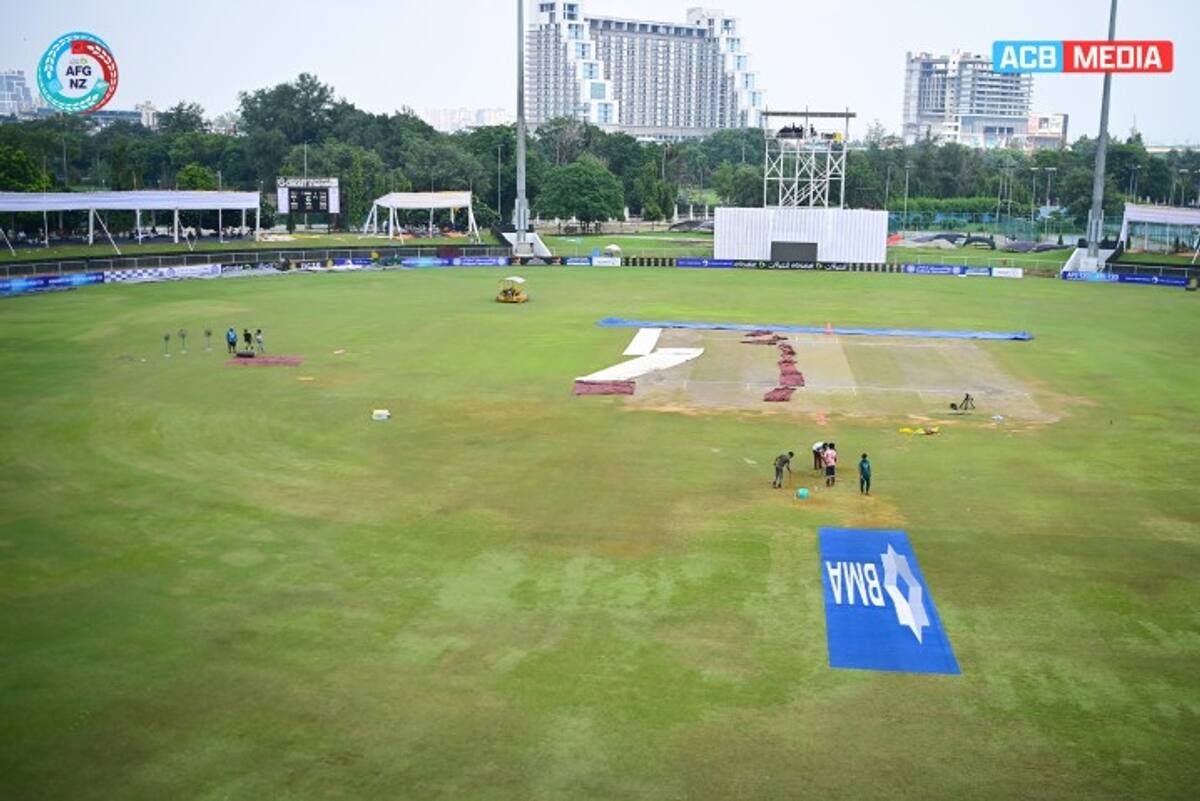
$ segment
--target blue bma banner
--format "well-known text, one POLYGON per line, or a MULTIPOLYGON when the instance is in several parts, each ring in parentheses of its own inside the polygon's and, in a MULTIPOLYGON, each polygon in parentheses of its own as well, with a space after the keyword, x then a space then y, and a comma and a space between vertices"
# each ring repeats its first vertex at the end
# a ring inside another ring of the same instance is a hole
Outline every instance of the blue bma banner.
POLYGON ((928 673, 959 674, 960 669, 906 534, 902 531, 820 528, 818 532, 830 667, 839 668, 928 673))
POLYGON ((509 262, 508 258, 503 256, 463 256, 453 258, 452 263, 453 266, 507 266, 509 262))
POLYGON ((7 279, 0 279, 0 294, 21 294, 41 292, 59 289, 68 289, 80 286, 104 283, 104 275, 101 271, 87 273, 72 273, 50 276, 29 276, 7 279))
POLYGON ((959 265, 937 264, 916 264, 903 264, 903 272, 909 274, 934 275, 959 275, 964 273, 965 268, 959 265))
POLYGON ((678 258, 676 261, 676 267, 703 268, 730 268, 734 267, 734 260, 727 260, 688 258, 678 258))
POLYGON ((1121 283, 1128 283, 1180 287, 1186 287, 1187 282, 1186 278, 1165 276, 1155 276, 1135 274, 1117 274, 1117 280, 1121 283))
POLYGON ((1078 271, 1063 271, 1060 275, 1063 280, 1069 281, 1092 282, 1118 282, 1118 276, 1112 273, 1091 271, 1086 272, 1078 271))
POLYGON ((450 259, 438 257, 406 257, 401 259, 401 265, 409 267, 429 267, 450 266, 450 259))
POLYGON ((1083 272, 1065 271, 1060 274, 1062 279, 1067 281, 1113 283, 1123 283, 1177 287, 1186 287, 1187 279, 1181 277, 1103 272, 1083 272))

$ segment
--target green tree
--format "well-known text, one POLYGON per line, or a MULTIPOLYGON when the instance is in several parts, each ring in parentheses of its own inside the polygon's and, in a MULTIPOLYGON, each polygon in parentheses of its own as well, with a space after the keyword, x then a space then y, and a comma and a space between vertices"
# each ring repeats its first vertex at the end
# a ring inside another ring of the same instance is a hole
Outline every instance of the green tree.
POLYGON ((595 142, 593 153, 621 180, 625 196, 625 204, 635 211, 641 211, 642 197, 638 192, 635 185, 646 163, 653 160, 653 154, 645 146, 629 135, 624 133, 602 134, 595 142))
POLYGON ((245 155, 251 171, 266 190, 275 185, 275 179, 282 174, 282 165, 288 153, 288 144, 284 135, 276 130, 255 130, 245 137, 245 155))
POLYGON ((631 206, 639 208, 643 219, 650 222, 665 219, 671 219, 674 215, 674 208, 678 190, 674 184, 661 179, 659 169, 654 162, 646 162, 636 180, 633 194, 636 200, 631 206))
POLYGON ((182 168, 176 176, 176 187, 180 190, 213 190, 217 188, 217 178, 214 172, 204 165, 193 162, 182 168))
POLYGON ((714 169, 723 163, 737 164, 762 164, 765 145, 763 130, 756 128, 746 128, 744 129, 725 129, 717 131, 702 141, 701 145, 706 154, 709 167, 714 169))
POLYGON ((247 132, 262 131, 280 131, 289 145, 321 141, 331 134, 333 122, 334 90, 311 74, 301 73, 295 82, 278 84, 274 87, 239 93, 239 111, 243 126, 247 132))
POLYGON ((712 176, 712 184, 723 203, 730 206, 751 207, 761 207, 763 202, 763 177, 761 167, 747 164, 736 164, 725 162, 719 166, 712 176))
POLYGON ((606 220, 621 217, 623 209, 623 195, 620 181, 598 158, 585 153, 570 164, 550 170, 538 200, 538 210, 543 217, 575 218, 586 226, 606 220))
POLYGON ((221 156, 230 138, 223 135, 199 132, 187 132, 170 138, 167 150, 171 164, 178 168, 193 163, 200 163, 212 169, 218 168, 221 156))
POLYGON ((203 132, 206 128, 203 109, 199 104, 182 102, 158 114, 158 128, 161 133, 167 136, 173 136, 178 134, 203 132))
MULTIPOLYGON (((360 225, 367 215, 374 199, 390 191, 406 191, 409 187, 409 181, 400 172, 389 172, 378 154, 362 147, 330 139, 318 146, 308 148, 308 172, 309 176, 338 177, 342 200, 341 207, 345 228, 360 225)), ((284 175, 300 175, 303 170, 303 146, 293 146, 282 167, 284 175)))
POLYGON ((557 167, 573 162, 582 154, 589 151, 592 143, 601 133, 598 128, 574 117, 557 117, 542 124, 536 131, 536 144, 548 162, 557 167))
POLYGON ((492 186, 494 175, 484 164, 462 145, 449 137, 430 140, 413 140, 404 153, 403 163, 405 171, 417 189, 435 191, 461 189, 475 190, 477 186, 484 190, 492 186))
POLYGON ((0 144, 0 190, 22 192, 44 192, 50 190, 52 183, 50 177, 23 151, 7 145, 0 144))

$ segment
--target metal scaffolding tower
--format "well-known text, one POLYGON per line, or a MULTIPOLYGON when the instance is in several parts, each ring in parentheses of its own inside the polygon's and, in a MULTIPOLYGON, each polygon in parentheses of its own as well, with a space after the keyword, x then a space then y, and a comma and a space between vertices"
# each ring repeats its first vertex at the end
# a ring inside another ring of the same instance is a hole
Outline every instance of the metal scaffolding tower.
POLYGON ((848 110, 837 112, 806 111, 763 111, 762 116, 765 131, 764 206, 793 207, 830 207, 832 198, 836 199, 838 208, 845 206, 846 162, 850 120, 857 115, 848 110), (830 130, 828 120, 842 120, 842 130, 830 130))

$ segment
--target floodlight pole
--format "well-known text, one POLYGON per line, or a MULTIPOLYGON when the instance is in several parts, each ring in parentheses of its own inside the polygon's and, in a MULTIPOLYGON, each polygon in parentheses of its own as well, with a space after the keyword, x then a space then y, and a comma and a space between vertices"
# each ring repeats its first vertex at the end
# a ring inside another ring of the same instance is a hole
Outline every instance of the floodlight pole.
POLYGON ((514 204, 513 220, 516 231, 514 249, 514 254, 518 256, 532 255, 532 248, 527 239, 527 231, 529 223, 529 210, 526 195, 526 122, 525 118, 524 51, 525 24, 524 20, 525 0, 517 0, 517 112, 516 135, 516 196, 514 204))
POLYGON ((1031 192, 1031 213, 1030 217, 1031 227, 1035 222, 1035 212, 1037 189, 1036 191, 1037 174, 1041 168, 1039 167, 1031 167, 1030 172, 1032 177, 1031 192))
POLYGON ((908 215, 909 179, 909 174, 912 167, 911 163, 905 163, 905 189, 903 213, 904 218, 902 232, 907 231, 908 227, 908 215))
MULTIPOLYGON (((1109 114, 1112 72, 1105 72, 1103 82, 1100 125, 1093 177, 1092 205, 1088 223, 1088 243, 1087 256, 1089 269, 1098 269, 1099 245, 1103 235, 1103 206, 1109 114)), ((1108 34, 1108 41, 1115 40, 1117 0, 1111 0, 1108 34)))

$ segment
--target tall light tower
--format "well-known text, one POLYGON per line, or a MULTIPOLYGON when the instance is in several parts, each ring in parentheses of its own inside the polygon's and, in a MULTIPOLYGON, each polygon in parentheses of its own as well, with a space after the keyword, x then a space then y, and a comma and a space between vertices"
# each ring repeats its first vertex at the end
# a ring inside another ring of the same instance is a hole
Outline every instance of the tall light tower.
POLYGON ((513 220, 516 231, 514 247, 514 256, 531 256, 533 248, 527 237, 529 223, 529 209, 526 194, 526 129, 524 96, 525 92, 524 79, 525 62, 524 55, 525 24, 524 19, 525 0, 517 0, 517 19, 518 23, 517 40, 517 107, 516 140, 516 196, 514 204, 513 220))
MULTIPOLYGON (((1112 72, 1105 72, 1103 82, 1100 128, 1094 167, 1092 203, 1088 224, 1088 245, 1085 270, 1099 270, 1099 246, 1103 233, 1103 206, 1110 97, 1112 72)), ((1108 40, 1112 42, 1115 38, 1117 0, 1111 0, 1108 40)))

